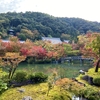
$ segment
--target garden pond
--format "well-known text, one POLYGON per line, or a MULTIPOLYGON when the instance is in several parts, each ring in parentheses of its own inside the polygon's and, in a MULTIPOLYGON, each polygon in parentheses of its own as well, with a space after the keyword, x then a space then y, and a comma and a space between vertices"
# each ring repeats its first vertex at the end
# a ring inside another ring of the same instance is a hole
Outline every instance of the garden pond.
MULTIPOLYGON (((74 78, 78 76, 80 74, 79 71, 82 70, 86 71, 93 66, 92 63, 87 63, 87 62, 83 64, 79 63, 80 62, 76 63, 68 63, 68 62, 60 64, 55 63, 54 65, 54 63, 50 64, 28 64, 26 62, 20 63, 16 71, 20 70, 25 71, 30 74, 31 73, 39 72, 43 72, 45 74, 49 75, 49 76, 54 74, 52 73, 57 73, 57 76, 59 76, 58 79, 59 77, 64 78, 65 77, 70 78, 74 78)), ((87 99, 80 97, 76 97, 73 93, 72 100, 87 100, 87 99)))
POLYGON ((19 65, 17 70, 23 70, 28 72, 28 73, 43 72, 44 74, 51 75, 54 73, 57 73, 57 75, 63 78, 65 77, 70 78, 74 78, 78 76, 79 75, 79 71, 82 70, 86 71, 93 66, 92 63, 86 63, 82 64, 78 63, 70 63, 56 64, 32 64, 23 63, 19 64, 19 65))

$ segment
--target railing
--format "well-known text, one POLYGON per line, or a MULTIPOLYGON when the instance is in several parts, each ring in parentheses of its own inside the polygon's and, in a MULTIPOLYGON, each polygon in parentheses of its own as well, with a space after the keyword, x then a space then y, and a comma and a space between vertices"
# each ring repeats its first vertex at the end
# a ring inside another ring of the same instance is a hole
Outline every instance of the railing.
POLYGON ((64 60, 89 60, 93 61, 93 58, 83 58, 80 56, 74 56, 70 57, 65 57, 64 60))
POLYGON ((62 63, 66 62, 66 61, 70 63, 77 60, 78 61, 82 64, 82 62, 83 64, 85 60, 86 61, 93 62, 93 58, 83 58, 80 56, 70 56, 72 57, 67 57, 61 58, 58 60, 52 61, 52 63, 57 63, 55 64, 62 63))

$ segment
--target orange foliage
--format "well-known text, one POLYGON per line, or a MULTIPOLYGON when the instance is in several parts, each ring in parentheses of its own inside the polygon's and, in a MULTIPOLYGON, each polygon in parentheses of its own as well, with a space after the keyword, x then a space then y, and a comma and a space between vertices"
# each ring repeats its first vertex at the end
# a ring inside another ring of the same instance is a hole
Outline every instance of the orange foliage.
POLYGON ((18 64, 26 59, 26 56, 22 56, 18 53, 8 52, 4 55, 6 56, 0 57, 0 64, 1 66, 6 68, 7 67, 8 67, 7 70, 8 68, 9 74, 9 78, 12 78, 15 71, 18 66, 18 64))
POLYGON ((81 83, 81 84, 73 80, 66 78, 62 78, 64 79, 60 79, 56 81, 55 85, 60 87, 60 92, 61 90, 62 89, 67 90, 72 92, 76 95, 82 94, 80 92, 83 88, 84 90, 84 84, 81 83))

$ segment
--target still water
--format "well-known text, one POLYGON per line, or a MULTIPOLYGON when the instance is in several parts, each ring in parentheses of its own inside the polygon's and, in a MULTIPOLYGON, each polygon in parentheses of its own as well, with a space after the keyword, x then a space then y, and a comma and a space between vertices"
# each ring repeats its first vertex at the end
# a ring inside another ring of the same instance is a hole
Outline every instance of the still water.
POLYGON ((93 64, 88 63, 84 64, 76 63, 70 63, 56 64, 30 64, 23 63, 19 64, 17 71, 18 70, 24 70, 28 72, 28 73, 43 72, 44 74, 51 75, 56 72, 58 75, 58 76, 62 77, 73 78, 77 77, 79 75, 79 71, 82 70, 86 71, 93 66, 91 65, 93 64))

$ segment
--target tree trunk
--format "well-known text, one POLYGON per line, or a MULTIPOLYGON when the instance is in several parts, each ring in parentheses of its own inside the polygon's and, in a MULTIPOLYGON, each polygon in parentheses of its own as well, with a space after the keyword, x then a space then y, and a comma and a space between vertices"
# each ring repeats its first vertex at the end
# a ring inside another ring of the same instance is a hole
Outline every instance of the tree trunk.
POLYGON ((9 71, 8 79, 9 78, 10 79, 11 78, 12 70, 14 69, 10 68, 9 71))
POLYGON ((100 59, 99 59, 96 65, 95 72, 98 72, 100 61, 100 59))
POLYGON ((12 75, 11 76, 11 80, 16 70, 17 66, 14 68, 13 67, 12 75))

